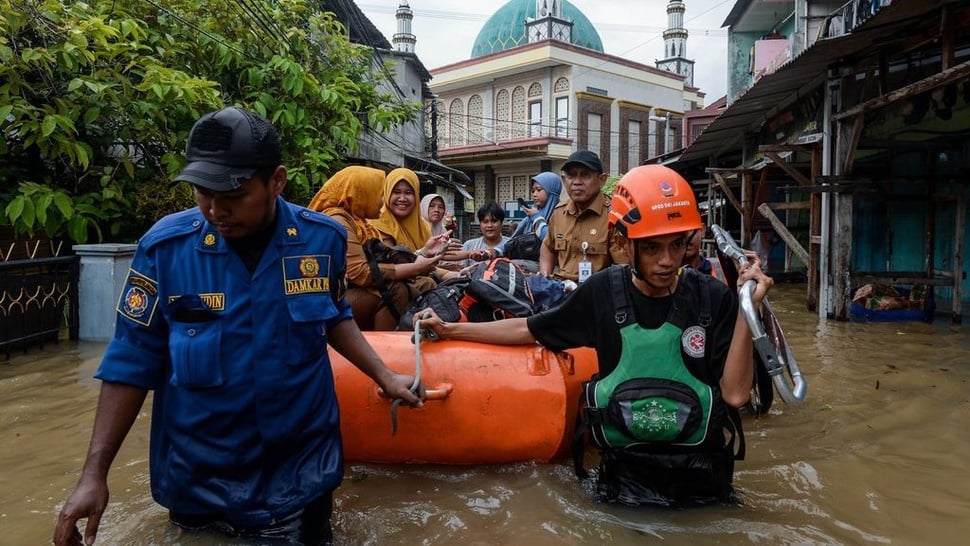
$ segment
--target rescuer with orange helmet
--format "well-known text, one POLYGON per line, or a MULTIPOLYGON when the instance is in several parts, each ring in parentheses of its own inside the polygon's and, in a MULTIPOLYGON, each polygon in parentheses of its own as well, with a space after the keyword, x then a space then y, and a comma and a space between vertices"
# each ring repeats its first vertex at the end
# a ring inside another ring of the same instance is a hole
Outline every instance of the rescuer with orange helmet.
MULTIPOLYGON (((575 449, 577 474, 584 478, 582 437, 586 437, 601 453, 596 492, 598 500, 634 505, 684 506, 736 501, 732 485, 734 461, 743 457, 743 442, 737 410, 749 400, 753 376, 753 349, 750 330, 740 312, 735 290, 716 279, 681 266, 689 237, 703 226, 689 182, 670 168, 653 165, 636 167, 622 177, 613 194, 608 218, 619 245, 625 248, 631 264, 613 266, 592 275, 556 307, 527 318, 481 323, 443 323, 432 311, 417 315, 421 329, 432 329, 438 338, 509 344, 539 343, 554 351, 583 346, 595 347, 600 371, 585 384, 575 449)), ((754 253, 749 253, 749 264, 740 269, 738 284, 754 280, 753 304, 758 307, 772 284, 754 253)))

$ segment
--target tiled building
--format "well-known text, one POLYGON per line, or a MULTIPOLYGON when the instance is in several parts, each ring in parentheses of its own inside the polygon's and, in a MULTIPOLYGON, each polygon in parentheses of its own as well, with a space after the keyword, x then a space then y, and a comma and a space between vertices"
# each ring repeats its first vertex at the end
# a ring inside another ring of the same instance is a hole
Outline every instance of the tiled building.
MULTIPOLYGON (((688 84, 690 74, 678 74, 604 52, 601 39, 589 19, 570 2, 543 0, 511 0, 497 10, 482 27, 468 60, 433 69, 430 88, 437 97, 437 155, 441 162, 468 174, 474 182, 475 202, 494 199, 502 203, 529 196, 529 177, 544 170, 558 171, 568 155, 576 149, 589 149, 599 154, 608 173, 621 174, 652 156, 681 146, 681 119, 684 112, 703 106, 704 93, 688 84)), ((672 39, 684 40, 687 31, 672 33, 672 39)), ((682 44, 672 56, 683 59, 685 51, 682 44)), ((678 8, 682 16, 684 2, 674 1, 678 8)), ((675 65, 693 67, 688 62, 675 65)))

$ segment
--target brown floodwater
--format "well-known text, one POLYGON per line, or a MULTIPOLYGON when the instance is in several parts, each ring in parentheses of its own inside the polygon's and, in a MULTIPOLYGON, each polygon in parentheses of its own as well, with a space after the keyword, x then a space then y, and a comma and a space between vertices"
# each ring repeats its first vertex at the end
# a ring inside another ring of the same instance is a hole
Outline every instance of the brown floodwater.
MULTIPOLYGON (((942 316, 933 323, 824 323, 804 308, 805 285, 776 285, 770 298, 810 389, 803 405, 786 407, 778 400, 767 416, 745 416, 747 459, 738 463, 735 483, 743 505, 684 510, 634 509, 595 503, 590 490, 575 479, 569 462, 468 467, 350 464, 336 496, 335 532, 337 545, 572 545, 598 543, 625 545, 659 542, 674 544, 963 544, 970 530, 970 326, 953 326, 942 316)), ((93 343, 65 343, 0 360, 0 545, 49 544, 57 512, 76 482, 90 433, 100 383, 91 378, 106 345, 93 343)), ((98 544, 215 545, 240 544, 222 537, 182 535, 168 524, 166 511, 152 501, 148 488, 148 429, 151 404, 146 404, 110 473, 111 502, 102 521, 98 544)))

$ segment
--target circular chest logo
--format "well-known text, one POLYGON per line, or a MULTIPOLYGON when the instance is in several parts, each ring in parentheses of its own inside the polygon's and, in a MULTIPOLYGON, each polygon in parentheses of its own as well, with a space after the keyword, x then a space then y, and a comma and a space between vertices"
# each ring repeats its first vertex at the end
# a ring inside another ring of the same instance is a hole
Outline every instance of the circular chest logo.
POLYGON ((215 245, 216 241, 216 238, 214 234, 210 233, 205 235, 203 242, 204 246, 211 246, 215 245))
POLYGON ((706 332, 703 327, 695 325, 685 330, 682 336, 682 348, 687 355, 694 358, 702 358, 705 352, 706 342, 706 332))
POLYGON ((149 297, 147 293, 141 288, 136 286, 131 286, 125 295, 124 300, 124 313, 132 317, 138 318, 144 315, 148 307, 149 297))

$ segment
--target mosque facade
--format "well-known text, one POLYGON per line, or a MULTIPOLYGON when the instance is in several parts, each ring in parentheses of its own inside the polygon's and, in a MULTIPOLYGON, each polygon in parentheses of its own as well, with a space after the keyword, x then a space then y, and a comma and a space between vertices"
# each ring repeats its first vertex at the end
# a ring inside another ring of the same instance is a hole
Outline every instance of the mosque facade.
MULTIPOLYGON (((431 148, 436 159, 467 174, 474 184, 474 203, 466 203, 466 211, 492 198, 501 204, 513 203, 517 197, 529 198, 530 177, 542 171, 558 171, 570 153, 581 148, 598 153, 608 174, 619 175, 651 158, 682 147, 681 127, 684 112, 703 107, 704 93, 692 85, 694 64, 686 59, 686 30, 672 27, 664 33, 666 58, 656 61, 656 66, 606 53, 598 32, 591 22, 572 2, 557 0, 511 0, 498 9, 481 28, 468 59, 431 70, 432 112, 437 124, 431 148)), ((673 0, 667 5, 668 21, 683 24, 684 1, 673 0)))

